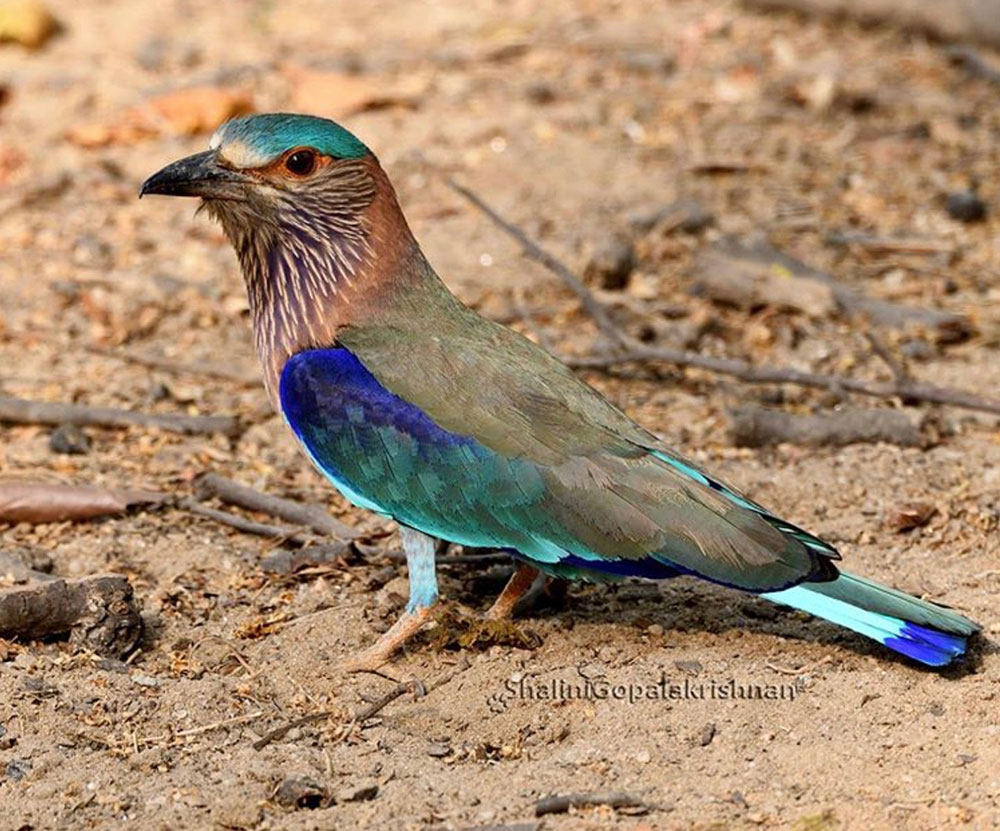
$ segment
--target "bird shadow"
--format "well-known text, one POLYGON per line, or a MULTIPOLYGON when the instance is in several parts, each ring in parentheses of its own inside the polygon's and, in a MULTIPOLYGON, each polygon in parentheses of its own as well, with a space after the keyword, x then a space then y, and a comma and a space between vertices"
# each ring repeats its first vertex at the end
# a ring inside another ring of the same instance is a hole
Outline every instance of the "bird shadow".
MULTIPOLYGON (((651 624, 658 624, 671 633, 701 632, 719 635, 735 631, 768 634, 794 641, 833 645, 861 656, 872 656, 916 670, 930 672, 955 680, 978 673, 986 656, 1000 653, 1000 647, 980 633, 970 639, 968 653, 950 667, 939 668, 927 667, 840 626, 764 599, 691 578, 681 577, 666 581, 625 580, 619 582, 595 584, 551 581, 548 591, 537 592, 530 609, 518 608, 520 622, 570 619, 575 624, 610 624, 645 631, 651 624)), ((513 570, 513 565, 496 564, 482 572, 463 575, 462 586, 455 598, 470 606, 485 606, 500 591, 513 570)))

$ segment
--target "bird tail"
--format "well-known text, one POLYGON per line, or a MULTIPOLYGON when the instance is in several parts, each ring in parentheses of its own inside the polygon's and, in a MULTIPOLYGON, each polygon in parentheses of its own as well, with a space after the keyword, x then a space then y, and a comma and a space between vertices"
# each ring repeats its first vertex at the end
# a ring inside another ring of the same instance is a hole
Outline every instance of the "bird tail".
POLYGON ((930 666, 945 666, 966 652, 968 638, 981 629, 977 624, 951 610, 857 576, 843 573, 834 581, 803 583, 789 589, 761 594, 767 599, 801 610, 845 627, 868 637, 903 655, 930 666))

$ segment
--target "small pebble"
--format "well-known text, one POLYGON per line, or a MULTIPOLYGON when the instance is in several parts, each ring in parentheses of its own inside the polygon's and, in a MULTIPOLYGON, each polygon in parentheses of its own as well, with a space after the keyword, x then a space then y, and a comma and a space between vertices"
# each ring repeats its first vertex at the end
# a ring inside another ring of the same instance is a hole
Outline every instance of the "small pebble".
POLYGON ((65 424, 58 427, 49 435, 49 447, 52 452, 70 455, 84 455, 89 452, 91 444, 90 438, 77 424, 65 424))
POLYGON ((275 802, 285 807, 300 809, 316 809, 330 805, 330 796, 324 787, 312 779, 305 777, 287 777, 277 788, 274 795, 275 802))
POLYGON ((662 625, 656 624, 651 624, 647 629, 647 634, 653 637, 659 637, 664 635, 664 629, 662 625))
POLYGON ((593 253, 584 268, 584 277, 587 282, 600 288, 614 291, 623 289, 627 286, 635 266, 635 251, 630 241, 620 236, 610 236, 596 243, 593 253))
POLYGON ((140 686, 151 688, 158 687, 160 682, 155 678, 147 675, 140 674, 136 674, 131 677, 132 682, 140 686))
POLYGON ((982 222, 987 216, 987 204, 973 190, 953 191, 947 195, 945 202, 945 210, 951 218, 964 223, 982 222))
POLYGON ((702 729, 698 738, 698 744, 703 747, 710 745, 717 731, 716 725, 713 723, 707 723, 702 729))
POLYGON ((8 779, 12 781, 19 781, 29 774, 32 765, 27 760, 15 758, 9 761, 5 768, 5 774, 8 779))

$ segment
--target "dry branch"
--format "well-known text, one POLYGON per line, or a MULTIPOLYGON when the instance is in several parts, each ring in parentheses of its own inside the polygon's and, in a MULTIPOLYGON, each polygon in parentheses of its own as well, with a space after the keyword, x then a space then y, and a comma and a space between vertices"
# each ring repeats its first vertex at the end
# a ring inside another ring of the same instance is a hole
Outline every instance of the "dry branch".
POLYGON ((302 529, 288 526, 281 526, 253 521, 239 515, 209 507, 189 498, 182 498, 175 503, 175 507, 188 512, 206 518, 248 534, 285 541, 294 545, 303 546, 309 542, 309 537, 304 536, 300 533, 302 529))
POLYGON ((582 305, 598 326, 599 330, 615 344, 621 346, 627 342, 626 336, 613 322, 606 309, 592 294, 574 272, 553 255, 534 242, 521 228, 502 217, 475 193, 450 178, 445 178, 447 185, 467 200, 499 227, 520 244, 524 254, 542 264, 557 276, 576 294, 582 305))
POLYGON ((354 539, 357 535, 355 530, 335 519, 320 505, 299 502, 267 494, 214 473, 205 473, 197 479, 197 487, 201 494, 210 494, 229 504, 284 519, 299 526, 308 528, 319 534, 344 539, 354 539))
POLYGON ((850 18, 866 23, 887 22, 908 30, 921 31, 942 39, 974 40, 1000 47, 1000 0, 747 0, 748 4, 757 8, 789 10, 801 13, 850 18))
POLYGON ((0 590, 0 636, 33 639, 69 633, 71 640, 105 656, 121 658, 135 648, 142 634, 142 623, 130 583, 124 576, 109 574, 69 580, 57 579, 34 583, 27 586, 0 590))
POLYGON ((678 349, 644 346, 627 337, 611 320, 605 308, 568 268, 555 257, 530 239, 522 229, 501 217, 473 192, 447 179, 448 184, 479 209, 501 229, 520 242, 525 252, 561 277, 580 298, 583 306, 593 315, 600 330, 622 350, 614 353, 581 357, 561 357, 562 362, 574 368, 603 370, 631 362, 665 362, 684 367, 693 367, 738 378, 749 383, 787 383, 839 392, 852 392, 879 398, 901 397, 905 400, 942 404, 991 413, 1000 414, 1000 399, 983 397, 966 391, 897 379, 891 382, 867 381, 846 376, 812 373, 783 367, 755 366, 738 359, 709 357, 678 349))
POLYGON ((766 305, 795 309, 815 317, 828 316, 840 310, 848 316, 861 315, 879 325, 894 328, 904 328, 910 325, 923 326, 933 330, 941 342, 953 342, 969 336, 973 330, 972 322, 965 316, 939 310, 920 308, 874 298, 838 282, 833 276, 786 255, 761 238, 748 241, 727 239, 705 248, 696 258, 693 269, 696 287, 708 297, 744 308, 766 305))
POLYGON ((758 447, 787 443, 809 446, 841 446, 854 443, 871 443, 884 442, 902 446, 924 446, 929 442, 922 433, 920 420, 914 420, 905 411, 886 409, 854 409, 834 411, 828 414, 808 415, 796 415, 778 410, 755 407, 743 407, 730 412, 729 436, 735 446, 758 447))
POLYGON ((638 347, 619 354, 598 356, 570 357, 562 359, 571 367, 585 369, 605 369, 631 362, 665 362, 684 367, 692 367, 735 377, 747 383, 788 383, 801 386, 828 390, 837 393, 851 392, 878 398, 900 398, 906 400, 948 405, 1000 415, 1000 399, 983 397, 967 391, 942 387, 915 381, 868 381, 847 376, 812 373, 784 367, 756 366, 738 359, 703 356, 692 352, 664 347, 638 347))
POLYGON ((118 427, 132 427, 157 428, 169 431, 190 434, 210 434, 219 433, 230 436, 237 436, 242 430, 238 419, 226 416, 192 416, 177 414, 150 414, 108 407, 94 407, 69 403, 36 401, 5 396, 0 396, 0 422, 31 424, 63 425, 67 424, 118 427))
POLYGON ((649 809, 640 799, 621 792, 595 792, 593 793, 581 793, 551 796, 538 801, 535 806, 535 816, 565 813, 572 808, 599 806, 608 806, 614 808, 649 809))
MULTIPOLYGON (((415 698, 423 697, 430 692, 447 684, 455 677, 471 666, 468 658, 464 657, 460 662, 440 675, 433 681, 426 685, 416 678, 399 683, 384 695, 358 710, 351 719, 350 724, 360 724, 372 718, 389 704, 408 692, 412 693, 415 698)), ((291 729, 326 719, 336 715, 335 711, 325 710, 312 713, 280 726, 261 737, 253 745, 254 750, 260 750, 272 742, 281 738, 291 729)))

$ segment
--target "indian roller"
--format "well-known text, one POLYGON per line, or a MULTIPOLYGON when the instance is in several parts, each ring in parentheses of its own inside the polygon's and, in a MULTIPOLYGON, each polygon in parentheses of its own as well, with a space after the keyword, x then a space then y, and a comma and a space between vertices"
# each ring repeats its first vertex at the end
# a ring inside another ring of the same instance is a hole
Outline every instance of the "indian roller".
POLYGON ((954 611, 838 569, 836 548, 780 517, 667 447, 543 349, 462 304, 435 273, 411 232, 386 174, 371 151, 349 131, 328 119, 294 114, 259 114, 230 120, 216 131, 207 150, 169 164, 145 182, 140 193, 200 197, 209 215, 220 222, 237 255, 248 292, 253 334, 269 398, 313 464, 351 503, 397 521, 408 565, 410 598, 404 614, 378 641, 350 662, 355 670, 380 666, 429 619, 438 597, 435 563, 436 540, 509 551, 519 565, 487 615, 504 619, 538 574, 594 581, 691 576, 768 599, 839 624, 925 665, 944 667, 963 654, 978 626, 954 611))

